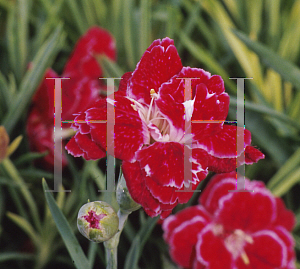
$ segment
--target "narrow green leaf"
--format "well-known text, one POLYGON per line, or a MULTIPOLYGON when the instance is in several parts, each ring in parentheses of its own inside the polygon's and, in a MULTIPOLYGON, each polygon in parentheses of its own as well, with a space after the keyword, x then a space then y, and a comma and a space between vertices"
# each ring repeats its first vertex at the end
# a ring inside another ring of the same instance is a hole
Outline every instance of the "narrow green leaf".
POLYGON ((233 29, 233 33, 239 38, 251 49, 264 61, 266 65, 272 68, 276 71, 286 80, 291 82, 292 83, 300 90, 300 69, 296 66, 293 64, 285 60, 279 56, 274 52, 267 47, 257 42, 255 42, 251 40, 244 34, 238 31, 233 29))
POLYGON ((95 12, 94 12, 95 10, 91 1, 92 0, 83 0, 82 2, 83 10, 85 14, 86 20, 89 26, 92 26, 96 24, 95 12))
POLYGON ((239 10, 239 7, 237 1, 229 0, 224 0, 224 3, 229 11, 232 17, 239 22, 240 22, 244 19, 241 18, 241 14, 239 10))
POLYGON ((285 177, 287 177, 289 173, 295 169, 296 167, 300 166, 300 147, 285 163, 280 169, 270 180, 267 185, 268 188, 272 190, 273 188, 281 182, 279 181, 285 180, 285 177))
POLYGON ((300 91, 296 93, 292 102, 289 108, 289 111, 288 112, 291 118, 292 118, 299 121, 300 117, 300 91))
MULTIPOLYGON (((104 55, 103 55, 99 57, 100 64, 103 69, 104 75, 106 77, 108 77, 121 78, 124 73, 120 66, 116 63, 104 55)), ((116 82, 118 82, 117 80, 116 82)))
POLYGON ((246 109, 249 110, 261 113, 279 119, 285 123, 289 124, 294 127, 300 130, 300 123, 292 119, 286 115, 266 106, 265 106, 248 101, 246 101, 243 103, 240 102, 240 100, 237 104, 237 99, 234 97, 230 97, 230 106, 232 107, 241 106, 245 106, 246 109))
POLYGON ((37 53, 33 61, 32 68, 26 72, 25 76, 21 83, 18 95, 10 106, 10 108, 6 116, 3 121, 3 125, 4 125, 8 133, 10 133, 17 122, 24 112, 25 108, 29 104, 31 99, 41 80, 47 67, 51 66, 51 64, 54 60, 57 53, 60 48, 63 41, 65 37, 62 33, 62 25, 60 24, 52 35, 50 36, 37 53))
POLYGON ((132 243, 129 251, 125 262, 125 266, 124 269, 136 269, 138 262, 138 261, 140 254, 139 252, 140 248, 140 237, 141 236, 137 235, 132 243))
POLYGON ((36 257, 35 256, 34 254, 30 254, 14 252, 4 252, 0 254, 0 262, 5 262, 11 260, 32 260, 36 257))
POLYGON ((300 46, 300 16, 299 18, 300 10, 300 2, 298 1, 294 1, 294 3, 289 12, 290 12, 285 22, 285 26, 283 34, 283 36, 281 37, 278 51, 280 56, 281 56, 287 60, 292 61, 296 61, 299 54, 300 46))
MULTIPOLYGON (((216 22, 222 33, 225 37, 225 42, 227 42, 239 63, 248 77, 254 77, 255 79, 253 82, 260 90, 263 89, 263 80, 261 66, 259 61, 259 57, 254 53, 249 50, 245 44, 237 37, 231 31, 235 28, 235 24, 232 20, 230 15, 223 6, 220 1, 203 1, 203 7, 213 18, 216 22)), ((241 1, 236 1, 240 12, 242 12, 242 6, 245 4, 241 1)), ((244 20, 240 21, 243 22, 244 20)))
POLYGON ((133 70, 135 66, 135 62, 136 56, 135 58, 133 39, 132 27, 133 23, 132 21, 134 10, 132 0, 124 0, 123 3, 123 16, 124 38, 124 42, 125 46, 127 63, 129 67, 129 68, 133 70))
POLYGON ((28 189, 28 187, 23 179, 19 174, 19 172, 9 158, 5 158, 1 163, 7 172, 10 177, 15 183, 21 187, 20 189, 19 189, 25 200, 27 204, 36 228, 39 232, 42 229, 38 211, 37 205, 30 192, 28 189))
POLYGON ((151 19, 150 17, 151 15, 150 10, 150 0, 141 0, 140 3, 140 29, 139 48, 139 57, 143 57, 142 56, 150 44, 150 33, 151 35, 150 26, 151 19))
POLYGON ((3 9, 4 8, 8 10, 12 9, 14 4, 13 5, 12 1, 2 0, 0 0, 0 5, 3 9))
POLYGON ((21 187, 21 186, 7 178, 3 177, 0 177, 0 185, 6 185, 12 187, 21 187))
MULTIPOLYGON (((103 25, 107 20, 106 21, 107 13, 107 7, 104 1, 102 0, 92 0, 94 8, 95 13, 96 15, 96 19, 98 24, 103 25)), ((112 22, 115 23, 115 21, 112 22)))
POLYGON ((277 43, 277 38, 280 33, 281 32, 277 30, 280 29, 280 15, 281 17, 280 10, 280 0, 266 0, 265 3, 267 15, 268 25, 268 29, 267 34, 268 34, 270 38, 266 39, 268 40, 270 45, 276 45, 277 43))
POLYGON ((48 153, 47 151, 43 153, 31 152, 29 152, 22 155, 17 159, 14 162, 15 165, 18 166, 27 163, 29 163, 39 158, 41 158, 47 155, 48 153))
POLYGON ((0 70, 0 96, 2 107, 3 109, 7 109, 9 106, 11 98, 11 95, 9 91, 8 83, 6 79, 0 70))
POLYGON ((19 169, 19 172, 21 176, 25 178, 25 177, 31 180, 37 179, 41 180, 40 179, 44 177, 48 179, 53 179, 54 177, 53 172, 51 173, 44 170, 38 169, 34 168, 36 169, 19 169))
POLYGON ((251 1, 247 1, 245 2, 248 15, 248 25, 250 25, 250 31, 249 35, 252 36, 250 37, 256 40, 258 35, 259 35, 262 25, 263 25, 262 22, 263 15, 262 17, 263 5, 263 1, 259 0, 255 0, 251 1))
POLYGON ((272 193, 277 196, 281 196, 287 193, 295 184, 300 182, 300 168, 299 168, 290 173, 287 177, 282 180, 278 185, 271 189, 272 193))
POLYGON ((17 42, 16 27, 16 19, 15 21, 16 13, 16 8, 12 8, 8 13, 7 26, 7 32, 6 30, 7 36, 7 46, 9 58, 10 66, 15 75, 18 75, 18 63, 17 65, 18 59, 18 55, 17 46, 18 40, 17 42))
MULTIPOLYGON (((190 35, 196 25, 197 21, 198 20, 201 8, 201 6, 199 2, 196 3, 196 7, 194 4, 191 4, 191 9, 189 3, 190 2, 183 2, 183 4, 187 5, 187 8, 189 12, 189 17, 188 15, 186 22, 185 20, 185 25, 183 29, 183 31, 187 36, 191 36, 190 35)), ((183 48, 181 42, 182 41, 179 41, 177 46, 177 50, 179 53, 179 55, 183 48)))
POLYGON ((62 238, 75 265, 77 269, 87 269, 91 267, 85 255, 74 234, 69 224, 64 215, 57 205, 51 193, 46 191, 50 190, 44 178, 42 182, 46 200, 53 218, 56 224, 58 230, 62 238))
POLYGON ((20 73, 22 77, 27 67, 28 47, 28 39, 29 17, 29 1, 27 0, 18 0, 17 22, 18 34, 18 47, 19 55, 18 64, 20 69, 20 73))
POLYGON ((77 26, 77 27, 81 34, 84 34, 87 29, 88 29, 88 25, 85 19, 84 18, 82 11, 78 5, 78 1, 74 0, 67 0, 67 4, 68 4, 71 10, 73 17, 73 22, 74 20, 77 26))
MULTIPOLYGON (((246 128, 251 131, 253 137, 257 143, 262 148, 264 153, 268 153, 278 167, 282 166, 290 156, 292 150, 291 145, 287 143, 285 139, 279 139, 278 136, 274 135, 274 129, 271 124, 261 117, 261 114, 250 110, 245 112, 245 120, 246 128)), ((232 111, 230 107, 230 114, 232 118, 236 118, 236 108, 232 109, 232 111)))
POLYGON ((149 217, 147 221, 145 222, 133 241, 133 242, 130 248, 125 261, 125 265, 124 269, 135 269, 137 266, 138 261, 141 254, 144 246, 156 224, 158 217, 152 218, 149 217))
POLYGON ((33 242, 36 247, 39 248, 41 244, 41 240, 39 236, 35 231, 31 224, 25 219, 13 213, 9 212, 7 214, 8 219, 9 218, 23 230, 30 238, 33 242))

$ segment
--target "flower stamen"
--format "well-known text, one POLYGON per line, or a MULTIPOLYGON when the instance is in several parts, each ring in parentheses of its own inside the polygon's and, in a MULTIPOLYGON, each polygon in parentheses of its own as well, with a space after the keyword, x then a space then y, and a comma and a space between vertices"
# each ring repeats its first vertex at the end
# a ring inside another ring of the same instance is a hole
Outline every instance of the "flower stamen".
POLYGON ((241 255, 241 258, 245 264, 246 265, 250 264, 250 263, 249 259, 246 253, 244 251, 241 255))
POLYGON ((150 92, 151 100, 147 116, 147 122, 149 122, 151 112, 153 104, 154 99, 158 96, 157 95, 154 89, 151 89, 150 92))
POLYGON ((137 110, 136 105, 135 104, 131 104, 131 106, 136 112, 137 110))

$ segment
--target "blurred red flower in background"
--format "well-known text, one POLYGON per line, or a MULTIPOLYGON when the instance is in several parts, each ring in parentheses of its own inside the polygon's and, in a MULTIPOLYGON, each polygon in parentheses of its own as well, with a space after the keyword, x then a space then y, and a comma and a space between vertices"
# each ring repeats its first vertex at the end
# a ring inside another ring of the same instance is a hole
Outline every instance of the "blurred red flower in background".
MULTIPOLYGON (((99 79, 102 75, 102 71, 95 56, 104 54, 114 61, 116 56, 115 42, 111 35, 104 29, 97 27, 92 27, 79 39, 74 49, 63 70, 61 77, 71 78, 67 80, 62 80, 62 120, 74 120, 74 114, 87 109, 96 99, 106 97, 100 95, 100 90, 106 90, 106 86, 99 79)), ((31 150, 37 152, 41 152, 48 151, 49 153, 41 160, 41 164, 46 168, 53 170, 54 160, 54 80, 45 79, 59 77, 52 69, 48 69, 42 82, 33 98, 32 104, 27 121, 27 133, 31 150)), ((70 124, 64 123, 62 125, 65 134, 71 134, 70 124)), ((68 163, 63 153, 63 167, 68 163)))
MULTIPOLYGON (((229 106, 229 97, 225 90, 222 78, 216 75, 212 76, 202 69, 183 67, 173 41, 168 38, 162 40, 155 40, 143 55, 134 72, 124 74, 118 92, 114 95, 114 100, 101 100, 76 117, 73 127, 77 132, 66 147, 69 153, 77 157, 82 156, 87 159, 98 159, 105 156, 107 147, 113 147, 113 145, 107 145, 106 129, 106 123, 92 122, 96 120, 107 121, 107 106, 114 105, 115 113, 115 120, 114 133, 109 134, 114 137, 114 154, 116 158, 123 160, 122 169, 130 194, 135 201, 142 205, 147 214, 152 217, 161 214, 162 219, 167 217, 178 203, 185 203, 192 197, 192 192, 177 192, 191 186, 194 190, 200 181, 204 179, 209 171, 222 172, 228 172, 236 169, 237 159, 244 151, 237 152, 236 146, 237 126, 224 125, 224 122, 195 124, 191 121, 202 120, 213 120, 224 121, 227 117, 229 106), (186 140, 191 141, 192 153, 189 159, 191 166, 191 178, 185 183, 184 176, 184 152, 186 140), (184 100, 184 80, 179 78, 199 78, 192 80, 192 100, 184 100), (191 136, 185 136, 186 130, 186 121, 186 116, 191 136)), ((260 151, 251 146, 251 133, 245 129, 245 164, 251 164, 265 157, 260 151)))
POLYGON ((263 182, 245 180, 246 190, 251 190, 255 192, 227 192, 235 189, 237 175, 233 172, 228 174, 222 174, 214 176, 206 187, 199 200, 200 205, 189 207, 167 218, 163 223, 164 239, 169 245, 170 255, 174 261, 184 268, 211 269, 295 269, 295 262, 294 241, 290 233, 295 223, 295 218, 292 212, 286 209, 281 199, 273 196, 269 190, 264 186, 263 182))

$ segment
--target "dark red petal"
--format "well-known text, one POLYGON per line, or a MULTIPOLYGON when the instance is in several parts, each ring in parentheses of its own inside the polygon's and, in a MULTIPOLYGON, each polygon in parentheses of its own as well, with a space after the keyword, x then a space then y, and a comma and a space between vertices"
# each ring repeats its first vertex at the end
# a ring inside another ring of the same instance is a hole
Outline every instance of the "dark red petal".
POLYGON ((32 101, 33 105, 37 110, 42 118, 46 121, 49 119, 54 120, 53 116, 54 114, 54 90, 55 80, 53 79, 46 79, 48 78, 52 78, 59 77, 56 72, 49 68, 50 69, 47 69, 43 79, 34 96, 32 101))
POLYGON ((178 74, 176 74, 167 82, 163 84, 162 85, 159 91, 159 95, 162 98, 167 95, 171 96, 174 101, 179 104, 183 103, 184 101, 188 101, 190 100, 185 100, 184 95, 185 97, 185 79, 183 78, 191 78, 191 100, 194 99, 196 92, 196 88, 200 85, 204 85, 208 82, 210 77, 210 73, 202 69, 197 68, 183 67, 178 74))
POLYGON ((175 193, 175 190, 176 189, 165 186, 160 185, 153 180, 152 177, 146 176, 145 179, 145 183, 148 189, 151 193, 153 197, 157 199, 160 203, 167 204, 175 204, 176 201, 177 203, 177 193, 175 193))
POLYGON ((128 72, 123 75, 119 85, 118 93, 120 93, 126 95, 127 89, 128 80, 131 78, 132 74, 132 72, 128 72))
POLYGON ((151 51, 153 47, 161 45, 165 49, 167 49, 169 45, 174 45, 174 41, 168 37, 164 38, 162 40, 158 39, 153 41, 151 45, 148 47, 146 51, 151 51))
POLYGON ((230 190, 234 190, 236 187, 236 180, 233 176, 235 175, 230 173, 227 177, 222 175, 218 178, 219 175, 215 176, 212 180, 204 190, 200 197, 200 203, 212 214, 214 214, 216 210, 218 210, 219 206, 219 202, 221 198, 228 195, 233 195, 228 192, 230 190), (223 178, 220 182, 219 178, 223 178))
POLYGON ((296 221, 294 213, 286 208, 281 198, 276 197, 277 216, 276 221, 275 219, 274 225, 279 225, 285 227, 288 231, 292 231, 296 223, 296 221))
MULTIPOLYGON (((252 236, 253 240, 253 244, 247 244, 245 247, 245 251, 249 259, 252 268, 261 269, 269 269, 280 268, 287 265, 287 249, 283 242, 277 234, 272 231, 264 230, 252 236)), ((243 262, 241 259, 238 259, 237 264, 238 265, 243 262)))
POLYGON ((149 176, 161 186, 167 186, 179 188, 183 187, 184 175, 184 165, 183 167, 184 159, 184 146, 181 144, 173 142, 163 143, 157 142, 137 152, 137 158, 139 162, 142 169, 146 171, 147 175, 149 176))
MULTIPOLYGON (((141 120, 137 112, 131 106, 132 102, 126 98, 115 93, 115 119, 107 119, 111 121, 115 120, 114 133, 110 134, 114 139, 114 149, 115 157, 124 160, 130 161, 134 159, 136 151, 140 149, 149 139, 149 135, 146 127, 141 120)), ((86 120, 91 122, 88 124, 91 128, 91 135, 94 141, 100 145, 103 149, 107 147, 106 142, 106 123, 95 123, 91 120, 106 120, 106 115, 107 111, 106 104, 103 104, 99 107, 92 108, 86 111, 86 120)), ((113 145, 107 145, 111 147, 113 145)))
MULTIPOLYGON (((98 97, 99 93, 99 88, 100 88, 98 80, 92 80, 87 77, 72 77, 68 80, 62 81, 62 120, 73 120, 74 118, 73 114, 81 112, 88 108, 98 97)), ((79 76, 79 74, 76 75, 79 76)))
MULTIPOLYGON (((47 151, 49 152, 43 159, 37 160, 38 165, 39 164, 48 170, 53 170, 54 162, 54 125, 53 118, 51 119, 44 118, 36 108, 34 107, 31 111, 28 117, 27 122, 26 130, 29 141, 30 147, 32 151, 41 153, 47 151)), ((67 166, 67 160, 64 153, 62 155, 62 167, 67 166)))
POLYGON ((284 243, 287 248, 287 262, 288 264, 287 269, 296 268, 295 265, 296 255, 294 247, 295 247, 295 240, 293 237, 285 228, 281 227, 276 227, 274 230, 274 231, 280 238, 284 243))
POLYGON ((75 139, 75 137, 72 137, 66 145, 65 148, 68 152, 70 154, 75 157, 85 156, 85 154, 83 150, 79 147, 75 139))
MULTIPOLYGON (((90 62, 91 59, 94 59, 95 55, 99 55, 104 54, 113 60, 115 59, 115 43, 111 35, 105 30, 96 26, 91 28, 80 38, 76 44, 75 48, 64 69, 63 74, 67 77, 71 73, 76 72, 79 74, 86 71, 86 67, 85 69, 83 64, 88 63, 95 67, 98 71, 100 77, 102 72, 98 64, 96 65, 90 62)), ((90 71, 93 71, 92 67, 87 69, 90 71)), ((86 75, 89 76, 89 72, 86 72, 86 75)), ((89 65, 84 65, 87 67, 89 65)))
POLYGON ((265 155, 257 149, 251 146, 247 146, 245 150, 245 163, 248 164, 252 164, 258 162, 258 160, 266 158, 265 157, 265 155))
POLYGON ((210 229, 206 229, 205 232, 198 235, 198 242, 196 246, 196 255, 198 262, 206 266, 206 268, 213 269, 230 269, 234 268, 232 262, 232 256, 230 252, 225 247, 223 239, 214 235, 210 229))
POLYGON ((224 82, 221 76, 217 75, 214 75, 210 77, 210 78, 206 83, 207 89, 208 87, 208 92, 211 94, 216 93, 218 95, 222 94, 225 90, 224 86, 224 82))
POLYGON ((170 255, 175 262, 181 266, 187 268, 191 268, 194 262, 195 258, 195 246, 197 242, 197 234, 205 227, 206 223, 205 219, 199 216, 196 216, 188 221, 183 222, 182 224, 175 229, 170 239, 170 255))
MULTIPOLYGON (((212 171, 218 173, 230 172, 238 167, 244 163, 242 154, 243 148, 237 153, 236 144, 236 126, 224 125, 222 131, 213 136, 209 137, 197 142, 197 147, 201 148, 207 151, 209 155, 208 166, 209 171, 212 171)), ((245 164, 251 164, 255 161, 257 161, 265 156, 257 150, 250 146, 251 140, 251 135, 249 131, 245 128, 244 133, 245 140, 244 143, 246 149, 245 152, 245 164)))
POLYGON ((276 216, 276 207, 275 200, 271 193, 267 189, 263 190, 255 190, 255 192, 241 192, 231 193, 225 196, 219 200, 219 208, 216 212, 216 222, 221 223, 227 231, 231 231, 236 229, 240 229, 247 232, 254 232, 263 229, 272 223, 276 216))
POLYGON ((169 244, 170 240, 170 237, 173 233, 175 229, 183 223, 183 222, 188 221, 197 216, 202 217, 205 223, 209 223, 211 221, 211 217, 208 213, 202 206, 197 205, 195 206, 188 207, 183 210, 182 210, 175 214, 177 215, 173 215, 164 220, 162 227, 164 231, 164 238, 169 244))
POLYGON ((228 113, 229 105, 229 97, 226 92, 219 95, 209 93, 207 86, 203 84, 199 84, 196 89, 196 93, 194 105, 194 109, 192 117, 192 127, 193 139, 201 143, 206 137, 210 137, 216 134, 218 135, 220 131, 222 132, 223 121, 226 119, 228 113), (201 121, 221 121, 219 122, 205 123, 201 121))
POLYGON ((164 40, 161 45, 150 46, 152 50, 146 50, 146 51, 137 65, 136 70, 132 73, 132 77, 129 81, 129 87, 127 93, 128 96, 136 100, 149 104, 151 99, 150 94, 150 90, 153 89, 158 93, 158 91, 162 83, 167 82, 172 76, 176 74, 181 70, 182 66, 180 58, 174 45, 172 45, 168 40, 164 40))
POLYGON ((147 214, 152 217, 159 215, 161 211, 159 203, 156 199, 155 200, 145 185, 145 174, 137 162, 133 163, 128 163, 130 162, 123 161, 122 166, 122 171, 124 175, 129 192, 133 200, 142 205, 147 214))
POLYGON ((208 155, 208 170, 212 172, 219 173, 228 173, 236 169, 239 165, 237 164, 237 160, 234 158, 217 158, 210 155, 208 155))
MULTIPOLYGON (((207 151, 211 156, 219 158, 235 158, 243 153, 243 148, 237 153, 236 139, 237 141, 237 128, 241 128, 234 126, 228 125, 224 125, 222 130, 213 136, 209 137, 197 142, 198 147, 203 149, 207 151)), ((251 142, 251 133, 246 128, 244 131, 244 147, 249 146, 251 142)))
POLYGON ((82 113, 78 113, 74 120, 74 123, 72 124, 72 128, 77 131, 78 129, 81 134, 89 134, 90 132, 90 128, 87 122, 86 123, 85 112, 80 112, 82 113))
POLYGON ((77 144, 84 153, 84 158, 87 160, 96 160, 102 158, 106 156, 106 151, 105 151, 92 141, 89 135, 85 135, 78 133, 76 133, 76 134, 74 137, 77 144))
POLYGON ((229 173, 217 174, 212 177, 202 193, 201 194, 199 198, 198 203, 203 205, 206 204, 206 201, 212 190, 212 189, 216 187, 214 186, 223 180, 228 179, 226 178, 231 178, 235 179, 236 177, 236 172, 233 172, 229 173))

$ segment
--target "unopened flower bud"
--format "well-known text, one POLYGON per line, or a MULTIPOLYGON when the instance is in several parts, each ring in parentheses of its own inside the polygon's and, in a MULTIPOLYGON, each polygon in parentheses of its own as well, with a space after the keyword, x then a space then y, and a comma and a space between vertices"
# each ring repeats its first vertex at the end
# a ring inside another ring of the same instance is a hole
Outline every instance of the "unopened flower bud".
POLYGON ((116 234, 118 230, 119 224, 119 219, 116 213, 112 207, 108 203, 101 201, 96 201, 94 202, 90 202, 82 206, 79 211, 77 221, 77 225, 80 233, 90 240, 98 243, 103 242, 108 240, 116 234))
POLYGON ((9 137, 4 126, 0 126, 0 163, 7 155, 7 153, 9 141, 9 137))
POLYGON ((116 193, 116 198, 121 210, 125 212, 131 213, 133 211, 137 210, 142 206, 134 201, 129 193, 124 176, 122 175, 118 183, 116 193))

